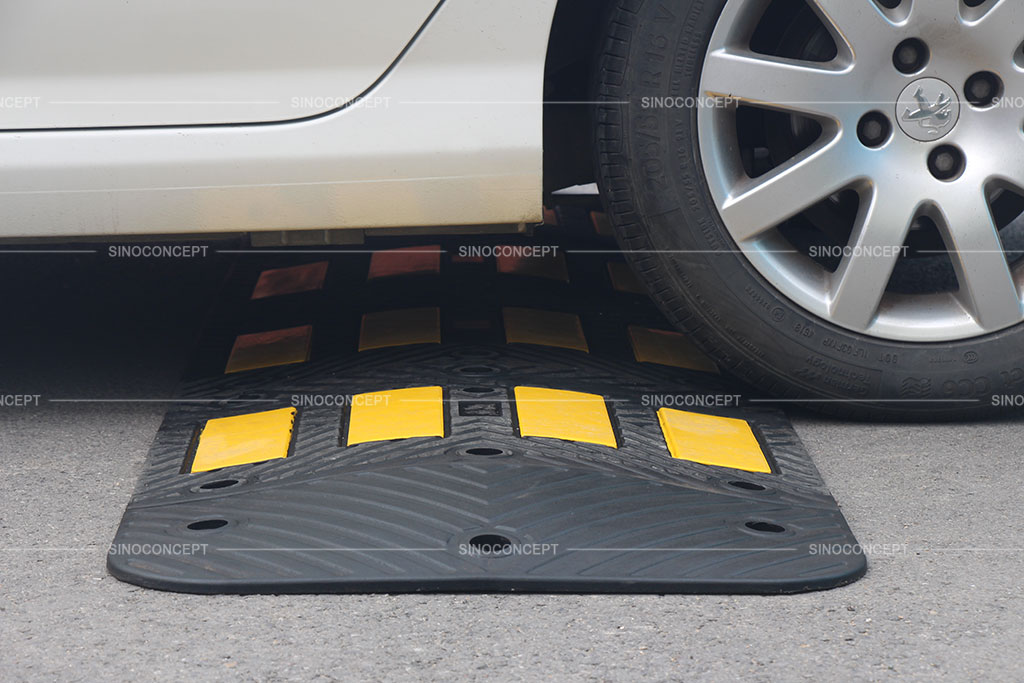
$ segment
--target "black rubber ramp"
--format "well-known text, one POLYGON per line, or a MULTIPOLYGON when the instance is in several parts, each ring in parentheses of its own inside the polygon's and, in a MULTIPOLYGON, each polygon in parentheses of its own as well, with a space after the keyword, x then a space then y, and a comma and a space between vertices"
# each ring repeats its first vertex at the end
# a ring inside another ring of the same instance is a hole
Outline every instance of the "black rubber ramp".
POLYGON ((492 591, 785 593, 829 588, 852 582, 867 566, 842 515, 784 414, 750 401, 743 387, 718 374, 713 364, 666 325, 579 209, 563 209, 559 229, 544 228, 533 239, 444 240, 371 255, 374 245, 327 256, 241 256, 212 314, 195 361, 163 423, 107 559, 116 578, 152 588, 201 593, 492 591), (518 249, 526 245, 555 247, 540 255, 518 249))

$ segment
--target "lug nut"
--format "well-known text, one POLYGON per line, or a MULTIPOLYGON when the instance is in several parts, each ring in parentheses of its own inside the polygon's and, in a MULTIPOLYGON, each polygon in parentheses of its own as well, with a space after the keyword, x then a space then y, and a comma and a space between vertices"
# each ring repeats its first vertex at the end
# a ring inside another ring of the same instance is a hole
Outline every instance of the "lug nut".
POLYGON ((932 162, 937 173, 943 174, 947 174, 953 171, 957 163, 956 158, 950 151, 944 151, 937 154, 932 162))
POLYGON ((892 130, 892 125, 888 117, 880 112, 874 111, 867 114, 860 120, 857 131, 859 139, 864 146, 871 148, 876 148, 882 146, 890 137, 892 130))
POLYGON ((935 178, 944 181, 952 181, 961 175, 965 167, 965 161, 962 152, 956 147, 949 145, 944 145, 933 150, 929 156, 928 163, 929 170, 935 178))
POLYGON ((1003 83, 999 76, 991 72, 978 72, 968 79, 964 87, 964 92, 969 103, 975 107, 982 108, 991 106, 1003 93, 1003 83))
POLYGON ((902 41, 896 48, 893 55, 893 62, 896 69, 905 74, 913 74, 924 68, 930 58, 930 53, 926 44, 919 39, 913 38, 902 41))

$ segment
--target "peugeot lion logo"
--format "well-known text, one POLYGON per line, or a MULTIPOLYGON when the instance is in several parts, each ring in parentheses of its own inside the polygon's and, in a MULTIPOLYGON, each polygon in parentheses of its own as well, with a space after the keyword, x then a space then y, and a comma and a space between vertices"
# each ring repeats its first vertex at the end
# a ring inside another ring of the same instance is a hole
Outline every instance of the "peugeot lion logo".
POLYGON ((920 126, 934 135, 938 135, 945 131, 954 121, 953 116, 953 100, 946 92, 941 92, 937 100, 933 103, 929 103, 923 87, 918 87, 914 95, 918 105, 916 110, 908 107, 903 116, 903 120, 908 123, 917 122, 920 126))

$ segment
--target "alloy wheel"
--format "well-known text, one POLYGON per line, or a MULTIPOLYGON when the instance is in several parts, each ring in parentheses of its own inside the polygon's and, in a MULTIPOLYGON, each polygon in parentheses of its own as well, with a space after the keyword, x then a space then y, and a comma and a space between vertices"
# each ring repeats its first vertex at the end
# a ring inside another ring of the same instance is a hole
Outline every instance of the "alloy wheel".
POLYGON ((763 277, 792 302, 837 326, 884 340, 934 342, 968 339, 1006 329, 1024 321, 1024 151, 1024 3, 1014 0, 819 0, 796 1, 728 0, 711 40, 704 63, 700 89, 707 102, 697 113, 701 163, 723 223, 742 254, 763 277))

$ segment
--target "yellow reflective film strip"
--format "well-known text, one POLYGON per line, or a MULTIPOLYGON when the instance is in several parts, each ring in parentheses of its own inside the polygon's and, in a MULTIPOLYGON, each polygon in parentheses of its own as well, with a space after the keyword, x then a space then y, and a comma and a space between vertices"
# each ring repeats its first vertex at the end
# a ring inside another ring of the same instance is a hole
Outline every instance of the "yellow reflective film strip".
POLYGON ((445 437, 444 402, 442 387, 435 386, 365 393, 353 396, 346 441, 347 446, 370 442, 395 440, 417 437, 445 437))
POLYGON ((371 280, 390 277, 436 274, 440 272, 442 250, 440 245, 425 245, 408 247, 377 252, 372 255, 367 278, 371 280))
POLYGON ((359 351, 363 351, 418 344, 441 344, 441 329, 440 308, 433 307, 397 310, 368 313, 363 316, 360 330, 359 351))
POLYGON ((744 420, 689 412, 661 407, 658 412, 659 421, 669 450, 673 458, 707 465, 759 473, 771 473, 771 468, 757 439, 748 423, 744 420))
POLYGON ((323 286, 328 268, 328 262, 324 261, 305 265, 276 269, 267 270, 262 272, 254 288, 251 298, 255 300, 278 296, 320 290, 323 286))
POLYGON ((293 407, 270 411, 208 420, 201 431, 189 472, 203 472, 227 467, 260 462, 287 457, 291 440, 296 411, 293 407))
POLYGON ((507 344, 532 344, 590 352, 579 316, 574 314, 523 308, 504 308, 503 314, 507 344))
POLYGON ((276 366, 306 362, 309 356, 312 336, 312 326, 298 327, 238 336, 233 347, 225 370, 226 374, 276 366))
POLYGON ((647 293, 642 283, 638 280, 633 271, 627 263, 612 261, 607 264, 609 275, 613 288, 617 291, 625 293, 645 295, 647 293))
POLYGON ((614 230, 608 217, 604 212, 592 211, 590 215, 592 224, 596 233, 600 236, 605 237, 614 237, 614 230))
POLYGON ((516 387, 514 391, 516 412, 520 435, 524 437, 542 437, 595 444, 617 448, 617 440, 604 397, 600 395, 534 387, 516 387))
POLYGON ((554 251, 546 255, 513 255, 499 254, 496 259, 498 273, 554 280, 569 283, 569 277, 567 265, 563 251, 554 251))
POLYGON ((636 326, 629 326, 629 334, 636 361, 651 363, 710 373, 719 373, 718 367, 686 337, 679 333, 636 326))

